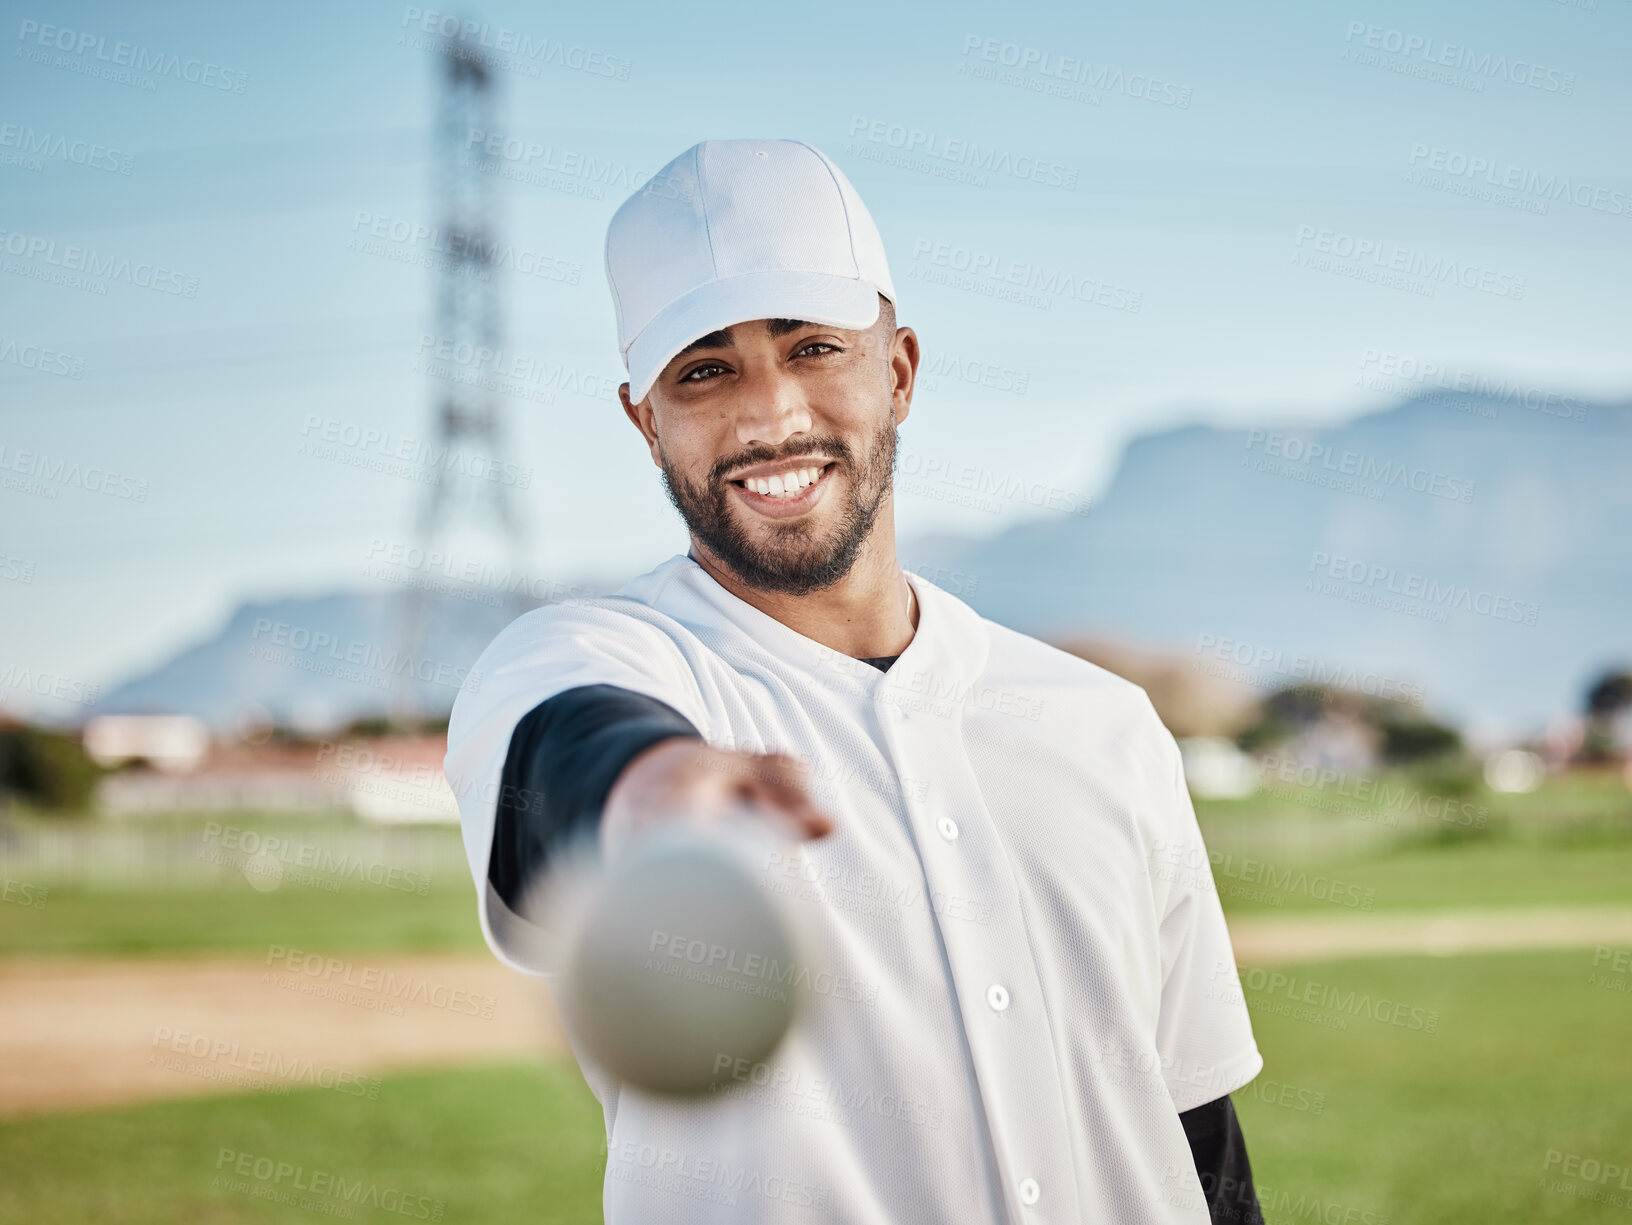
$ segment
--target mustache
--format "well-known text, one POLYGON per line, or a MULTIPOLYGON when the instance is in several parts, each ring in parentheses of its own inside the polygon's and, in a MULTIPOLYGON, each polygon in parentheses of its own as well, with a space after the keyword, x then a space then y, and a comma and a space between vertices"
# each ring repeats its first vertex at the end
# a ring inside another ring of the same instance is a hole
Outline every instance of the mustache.
POLYGON ((836 437, 822 439, 809 439, 796 444, 780 448, 766 446, 756 447, 718 460, 711 469, 710 485, 722 484, 727 474, 740 468, 785 460, 793 460, 806 456, 825 455, 847 470, 853 468, 853 452, 850 446, 836 437))

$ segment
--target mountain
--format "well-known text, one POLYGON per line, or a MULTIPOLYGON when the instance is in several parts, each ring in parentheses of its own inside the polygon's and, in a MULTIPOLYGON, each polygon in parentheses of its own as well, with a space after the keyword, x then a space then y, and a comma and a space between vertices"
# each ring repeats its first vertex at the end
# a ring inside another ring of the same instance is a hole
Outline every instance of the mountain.
POLYGON ((479 654, 506 623, 537 602, 517 603, 493 592, 470 590, 467 598, 441 593, 426 597, 424 646, 415 652, 404 647, 401 634, 410 603, 409 593, 342 593, 251 602, 240 606, 213 638, 186 648, 155 669, 112 688, 90 713, 176 713, 196 715, 214 728, 229 729, 248 717, 324 732, 357 718, 386 714, 404 701, 409 709, 430 715, 444 715, 479 654))
MULTIPOLYGON (((1524 734, 1579 708, 1582 692, 1605 666, 1632 662, 1632 405, 1593 404, 1530 393, 1480 396, 1439 392, 1334 426, 1237 429, 1190 426, 1140 437, 1129 445, 1105 494, 1089 513, 1029 523, 984 541, 936 535, 902 545, 915 568, 999 622, 1053 641, 1108 639, 1169 655, 1194 671, 1264 689, 1316 678, 1417 698, 1441 717, 1494 734, 1524 734)), ((393 682, 409 672, 408 694, 424 711, 446 712, 464 672, 496 633, 526 606, 486 604, 472 591, 433 598, 423 658, 409 661, 393 645, 407 593, 342 594, 246 603, 214 637, 110 691, 96 710, 192 712, 223 728, 257 705, 281 722, 323 727, 389 710, 393 682)))
POLYGON ((1579 709, 1581 693, 1603 667, 1632 660, 1632 404, 1587 404, 1530 390, 1491 395, 1436 392, 1333 427, 1177 428, 1132 441, 1101 501, 1086 515, 1025 524, 983 541, 929 536, 902 547, 920 572, 953 576, 969 603, 990 618, 1053 641, 1085 632, 1182 654, 1199 670, 1245 673, 1264 689, 1322 674, 1415 693, 1434 711, 1475 728, 1513 735, 1579 709))

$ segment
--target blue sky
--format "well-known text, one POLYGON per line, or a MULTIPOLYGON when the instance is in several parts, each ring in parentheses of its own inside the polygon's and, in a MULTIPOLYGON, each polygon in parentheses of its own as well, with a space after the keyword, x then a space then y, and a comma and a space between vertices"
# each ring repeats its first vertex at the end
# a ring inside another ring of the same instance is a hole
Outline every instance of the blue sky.
MULTIPOLYGON (((1488 372, 1579 395, 1624 396, 1632 385, 1626 329, 1632 270, 1632 179, 1627 178, 1629 0, 1502 0, 1498 3, 1010 6, 832 4, 811 12, 759 6, 483 6, 489 34, 571 53, 508 64, 498 75, 502 135, 552 150, 495 182, 505 237, 578 281, 505 277, 506 351, 605 390, 623 379, 600 257, 606 222, 629 189, 545 166, 589 158, 633 184, 705 137, 801 137, 834 157, 867 201, 889 249, 903 323, 918 330, 927 361, 992 367, 1008 389, 983 389, 948 375, 924 382, 901 440, 908 463, 974 463, 1088 499, 1103 485, 1128 437, 1180 421, 1330 421, 1385 403, 1410 380, 1366 385, 1386 362, 1488 372), (1029 306, 930 281, 944 263, 979 257, 1104 284, 1099 302, 1054 293, 1029 306), (1056 166, 1071 188, 995 173, 976 183, 952 180, 945 157, 890 163, 910 130, 934 153, 959 140, 1056 166), (1466 282, 1399 288, 1366 276, 1451 263, 1466 282)), ((241 599, 368 585, 368 563, 411 539, 419 482, 301 451, 322 430, 428 439, 430 388, 416 365, 435 283, 409 243, 361 243, 373 226, 436 222, 430 124, 436 92, 426 5, 293 3, 232 12, 227 6, 5 5, 0 28, 0 472, 58 461, 121 478, 99 493, 90 477, 29 479, 0 490, 0 665, 107 685, 209 632, 241 599), (131 268, 86 287, 61 282, 70 245, 131 268), (158 66, 133 84, 95 74, 123 42, 158 66)), ((531 571, 563 580, 634 575, 684 546, 643 446, 611 397, 538 391, 502 398, 526 488, 516 491, 533 533, 531 571)), ((909 497, 897 507, 901 531, 997 532, 1040 512, 1018 504, 997 515, 909 497)), ((475 558, 490 547, 473 533, 448 547, 475 558)), ((30 705, 14 686, 0 706, 30 705)))

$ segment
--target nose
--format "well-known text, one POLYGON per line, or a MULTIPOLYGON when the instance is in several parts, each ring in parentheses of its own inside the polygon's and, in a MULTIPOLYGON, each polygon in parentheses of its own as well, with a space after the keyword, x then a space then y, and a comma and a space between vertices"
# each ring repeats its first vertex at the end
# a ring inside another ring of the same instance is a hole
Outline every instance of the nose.
POLYGON ((737 441, 744 447, 757 446, 778 447, 793 435, 811 431, 812 417, 804 390, 797 379, 778 368, 775 363, 753 363, 750 374, 739 384, 739 407, 736 416, 737 441))

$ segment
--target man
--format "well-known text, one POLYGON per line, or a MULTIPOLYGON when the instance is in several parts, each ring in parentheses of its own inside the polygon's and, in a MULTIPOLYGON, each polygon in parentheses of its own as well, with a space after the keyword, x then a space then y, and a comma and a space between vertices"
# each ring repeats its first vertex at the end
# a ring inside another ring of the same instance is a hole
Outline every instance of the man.
POLYGON ((524 973, 553 974, 530 959, 525 894, 554 850, 585 830, 612 857, 664 821, 715 823, 745 800, 802 842, 762 862, 764 886, 786 893, 827 952, 824 1006, 795 1028, 767 1065, 726 1070, 737 1082, 714 1096, 678 1101, 622 1086, 574 1045, 608 1126, 607 1222, 733 1221, 1139 1223, 1259 1219, 1245 1151, 1228 1096, 1262 1069, 1175 744, 1140 689, 1088 663, 980 618, 960 600, 897 564, 892 491, 896 429, 908 417, 921 350, 912 328, 900 327, 882 240, 854 188, 827 157, 801 141, 726 140, 691 147, 620 207, 607 232, 606 264, 629 381, 619 393, 690 533, 690 548, 607 598, 550 605, 520 617, 480 657, 481 688, 458 695, 445 770, 459 800, 484 933, 498 956, 524 973))

